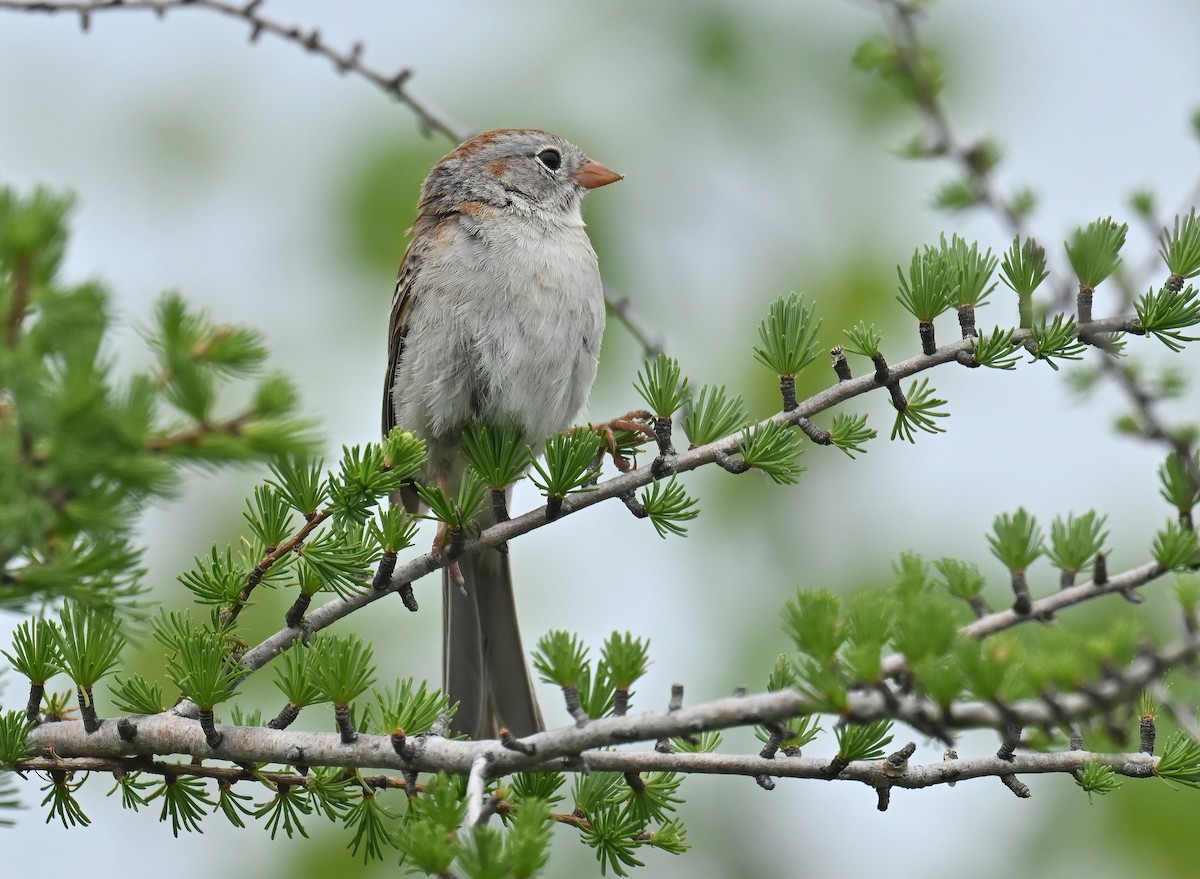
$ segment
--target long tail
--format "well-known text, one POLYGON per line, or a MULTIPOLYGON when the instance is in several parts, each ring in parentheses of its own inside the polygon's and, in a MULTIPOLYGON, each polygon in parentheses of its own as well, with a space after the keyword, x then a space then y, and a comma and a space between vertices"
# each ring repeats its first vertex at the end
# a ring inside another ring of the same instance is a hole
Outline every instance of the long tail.
POLYGON ((465 581, 466 595, 449 580, 449 574, 443 570, 444 620, 444 688, 451 701, 460 703, 452 728, 476 739, 495 738, 500 728, 506 728, 515 736, 520 737, 540 731, 544 728, 521 640, 508 557, 496 549, 486 549, 459 559, 459 565, 465 581))

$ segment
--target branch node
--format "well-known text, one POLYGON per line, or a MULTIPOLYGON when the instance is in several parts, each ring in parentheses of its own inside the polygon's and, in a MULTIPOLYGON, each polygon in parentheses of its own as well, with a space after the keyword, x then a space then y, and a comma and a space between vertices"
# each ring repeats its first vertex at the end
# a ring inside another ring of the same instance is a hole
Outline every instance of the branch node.
POLYGON ((349 705, 343 704, 334 706, 335 715, 335 719, 341 739, 342 744, 347 745, 352 745, 358 740, 358 734, 353 725, 351 718, 349 705))
POLYGON ((985 600, 979 594, 966 599, 967 602, 975 616, 981 619, 992 612, 985 600))
POLYGON ((389 738, 391 746, 396 754, 403 760, 408 761, 411 756, 411 749, 404 729, 396 729, 389 738))
POLYGON ((577 728, 582 728, 587 724, 590 718, 588 716, 582 705, 578 687, 574 684, 568 684, 561 687, 566 707, 568 711, 574 719, 577 728))
POLYGON ((651 473, 656 479, 660 479, 674 472, 677 465, 677 456, 672 448, 668 454, 659 456, 655 458, 651 465, 651 473))
POLYGON ((510 520, 510 516, 507 507, 507 503, 506 490, 502 488, 491 491, 493 517, 496 523, 506 522, 510 520))
POLYGON ((850 367, 842 346, 838 345, 831 349, 830 353, 832 361, 832 365, 839 382, 845 382, 853 379, 853 374, 850 367))
POLYGON ((1006 762, 1013 762, 1016 749, 1019 745, 1022 728, 1016 725, 1007 725, 1003 732, 1003 741, 1001 746, 996 753, 997 758, 1006 762))
POLYGON ((376 591, 380 591, 384 590, 390 586, 392 574, 395 568, 398 556, 397 552, 393 550, 383 552, 379 566, 372 582, 372 586, 376 591))
POLYGON ((652 426, 659 452, 658 456, 651 465, 651 473, 657 479, 674 472, 677 462, 677 454, 672 443, 673 422, 670 417, 655 416, 652 426))
MULTIPOLYGON (((683 707, 684 686, 680 683, 673 683, 671 687, 671 694, 667 709, 668 714, 675 713, 683 707)), ((660 753, 672 753, 674 749, 669 737, 663 736, 656 741, 655 750, 660 753)), ((690 744, 696 744, 699 740, 694 736, 689 734, 682 737, 690 744)))
POLYGON ((957 307, 958 320, 962 334, 962 339, 975 338, 979 336, 976 327, 976 317, 974 304, 965 304, 957 307))
POLYGON ((798 406, 796 395, 796 382, 795 375, 783 375, 779 377, 779 383, 783 404, 782 408, 784 412, 793 412, 798 406))
POLYGON ((1139 751, 1153 756, 1156 738, 1156 722, 1155 717, 1151 714, 1141 715, 1139 727, 1140 737, 1139 751))
POLYGON ((466 544, 466 533, 464 529, 460 528, 449 529, 449 539, 444 548, 444 557, 449 561, 453 561, 457 559, 461 556, 466 544))
MULTIPOLYGON (((1093 289, 1080 283, 1077 298, 1077 323, 1081 326, 1091 323, 1093 319, 1093 289)), ((1088 341, 1082 337, 1084 334, 1080 333, 1080 341, 1088 341)))
POLYGON ((302 628, 304 624, 304 618, 307 611, 310 606, 313 595, 305 591, 301 591, 294 602, 285 613, 285 623, 289 629, 293 629, 302 628))
POLYGON ((751 469, 750 465, 740 458, 735 458, 725 451, 719 450, 714 451, 714 461, 723 469, 732 474, 743 474, 751 469))
POLYGON ((80 712, 80 716, 84 726, 85 732, 89 735, 93 734, 101 728, 103 722, 99 719, 95 710, 94 697, 90 689, 86 690, 77 686, 77 700, 80 712))
POLYGON ((849 765, 849 761, 846 760, 839 754, 832 759, 829 764, 824 773, 825 780, 835 780, 849 765))
POLYGON ((647 518, 648 514, 645 507, 637 498, 633 490, 619 494, 621 500, 629 511, 638 519, 643 519, 647 518))
POLYGON ((403 68, 387 81, 386 86, 388 90, 398 95, 403 91, 403 87, 408 80, 412 77, 413 71, 409 68, 403 68))
POLYGON ((1028 616, 1032 609, 1032 602, 1024 570, 1012 570, 1011 575, 1011 586, 1015 599, 1012 610, 1020 616, 1028 616))
MULTIPOLYGON (((960 758, 956 750, 952 748, 947 748, 943 754, 943 762, 956 761, 960 758)), ((959 777, 959 771, 951 769, 942 771, 944 776, 951 779, 959 777)), ((956 780, 947 780, 947 786, 953 788, 956 784, 956 780)))
POLYGON ((936 354, 937 348, 934 325, 931 321, 924 321, 919 321, 919 335, 923 352, 926 356, 936 354))
POLYGON ((536 745, 528 743, 514 737, 506 727, 499 730, 499 741, 504 748, 529 756, 535 755, 537 751, 536 745))
POLYGON ((1001 782, 1013 792, 1018 798, 1027 798, 1031 797, 1031 792, 1028 786, 1019 780, 1015 774, 1007 774, 1000 776, 1001 782))
POLYGON ((300 712, 300 707, 289 701, 284 706, 275 717, 267 724, 268 728, 280 730, 284 729, 291 725, 297 718, 300 712))
POLYGON ((804 432, 806 436, 816 444, 826 446, 832 444, 832 433, 828 430, 818 426, 805 417, 801 417, 797 423, 798 427, 804 432))
POLYGON ((222 743, 224 736, 216 728, 214 722, 214 716, 212 708, 205 708, 201 707, 199 710, 199 722, 205 736, 206 743, 210 749, 217 749, 222 743))
POLYGON ((886 386, 890 380, 890 375, 888 366, 884 356, 881 352, 877 352, 871 357, 874 367, 874 379, 875 383, 882 386, 886 386))
POLYGON ((916 751, 916 742, 910 742, 885 758, 883 770, 888 777, 897 777, 904 774, 907 770, 909 760, 916 751))
POLYGON ((31 682, 29 690, 29 694, 26 707, 26 719, 34 726, 38 725, 41 704, 43 700, 45 692, 45 688, 44 683, 31 682))
POLYGON ((774 759, 783 741, 790 736, 787 728, 780 722, 772 722, 763 723, 768 732, 768 738, 759 753, 759 757, 765 759, 774 759))

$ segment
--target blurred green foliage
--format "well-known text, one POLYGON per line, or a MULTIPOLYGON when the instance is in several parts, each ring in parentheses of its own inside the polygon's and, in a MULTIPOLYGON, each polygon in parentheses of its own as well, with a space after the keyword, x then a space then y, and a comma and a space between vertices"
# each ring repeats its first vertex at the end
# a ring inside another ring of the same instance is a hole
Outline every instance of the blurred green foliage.
MULTIPOLYGON (((336 206, 344 221, 338 225, 344 236, 344 246, 349 257, 361 264, 364 272, 381 272, 393 278, 409 241, 406 231, 415 219, 421 184, 432 165, 453 146, 443 141, 391 135, 386 138, 364 136, 361 145, 347 163, 354 171, 347 176, 343 202, 336 206)), ((374 292, 369 287, 359 287, 374 292)))
POLYGON ((72 199, 40 188, 27 195, 0 187, 0 573, 0 607, 26 609, 67 597, 88 605, 129 607, 142 589, 141 550, 133 540, 138 512, 150 501, 171 496, 181 482, 182 464, 213 466, 254 461, 313 448, 308 423, 297 415, 298 397, 288 380, 278 376, 260 377, 247 405, 232 412, 221 401, 229 382, 256 378, 267 353, 258 332, 215 323, 174 295, 164 296, 145 336, 158 361, 151 369, 118 379, 113 368, 109 294, 99 282, 70 283, 60 277, 72 199))

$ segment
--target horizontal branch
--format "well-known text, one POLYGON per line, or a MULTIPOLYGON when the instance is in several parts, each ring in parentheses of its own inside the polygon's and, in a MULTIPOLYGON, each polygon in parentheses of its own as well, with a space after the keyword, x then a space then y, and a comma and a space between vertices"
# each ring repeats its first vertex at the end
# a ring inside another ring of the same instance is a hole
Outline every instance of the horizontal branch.
MULTIPOLYGON (((927 764, 910 764, 899 773, 884 760, 851 762, 835 779, 828 778, 829 759, 778 754, 774 759, 753 755, 644 751, 602 751, 589 754, 585 761, 564 761, 543 768, 563 771, 672 772, 687 775, 720 775, 756 778, 763 776, 800 779, 854 781, 874 787, 889 786, 913 790, 974 779, 1015 774, 1077 773, 1090 763, 1103 765, 1122 775, 1135 778, 1151 777, 1158 758, 1144 753, 1108 753, 1076 750, 1046 753, 1015 753, 1009 761, 995 756, 950 759, 927 764)), ((144 772, 164 776, 210 778, 227 782, 263 780, 276 784, 303 785, 312 777, 291 773, 251 772, 243 768, 186 763, 144 762, 123 758, 36 758, 19 763, 17 771, 111 772, 116 773, 144 772)), ((365 778, 372 787, 404 789, 408 786, 403 775, 365 778)))
POLYGON ((249 769, 245 767, 225 764, 152 760, 141 756, 133 757, 74 757, 68 758, 47 756, 29 759, 19 763, 13 768, 19 771, 48 772, 58 770, 72 772, 108 772, 116 774, 143 772, 168 778, 187 777, 215 780, 226 783, 234 783, 240 781, 264 781, 278 785, 303 785, 312 777, 289 771, 275 772, 249 769))
MULTIPOLYGON (((476 758, 487 757, 490 776, 550 767, 553 761, 596 757, 597 749, 735 727, 752 726, 822 712, 821 707, 797 691, 790 690, 724 698, 668 712, 648 712, 593 720, 580 727, 571 725, 526 737, 519 752, 494 740, 456 741, 437 736, 412 736, 397 746, 391 736, 360 734, 354 743, 346 744, 338 734, 220 725, 221 745, 210 747, 198 722, 175 711, 129 718, 137 733, 121 735, 116 722, 107 719, 96 733, 87 734, 79 721, 44 723, 30 733, 29 742, 42 756, 112 758, 177 754, 242 763, 264 763, 449 772, 468 775, 476 758)), ((1126 702, 1169 669, 1189 661, 1200 649, 1200 632, 1164 650, 1136 658, 1124 674, 1109 676, 1084 693, 1064 694, 1053 699, 1024 699, 1002 705, 979 701, 956 702, 945 709, 915 695, 884 694, 876 690, 849 692, 841 721, 863 722, 886 717, 941 735, 950 729, 983 728, 1001 729, 1011 725, 1050 727, 1093 715, 1113 705, 1126 702)))
MULTIPOLYGON (((1143 753, 1101 753, 1080 751, 1045 753, 1017 753, 1010 761, 993 756, 953 759, 920 765, 909 764, 899 775, 884 760, 851 762, 838 776, 836 780, 857 781, 874 787, 887 786, 915 789, 979 778, 1018 774, 1075 773, 1092 761, 1110 767, 1117 773, 1133 777, 1147 777, 1158 759, 1143 753)), ((829 759, 806 757, 790 757, 781 753, 770 759, 754 755, 727 755, 715 753, 676 753, 606 751, 587 755, 587 768, 592 771, 675 772, 683 774, 735 775, 756 778, 763 776, 828 780, 829 759)))

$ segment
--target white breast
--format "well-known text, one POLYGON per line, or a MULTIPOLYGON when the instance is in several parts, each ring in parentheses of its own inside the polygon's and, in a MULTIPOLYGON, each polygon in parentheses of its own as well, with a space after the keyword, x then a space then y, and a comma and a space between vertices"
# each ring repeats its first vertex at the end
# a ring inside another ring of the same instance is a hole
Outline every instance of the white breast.
POLYGON ((512 421, 520 425, 535 448, 549 435, 567 429, 581 412, 595 376, 604 324, 603 294, 596 257, 577 213, 568 222, 548 224, 539 218, 511 215, 463 219, 446 227, 414 282, 414 299, 405 350, 397 369, 395 399, 399 423, 416 430, 434 445, 454 445, 467 420, 477 416, 497 425, 512 421))

